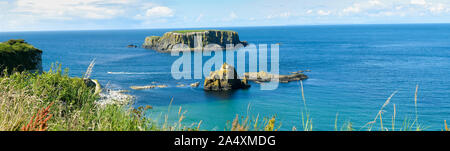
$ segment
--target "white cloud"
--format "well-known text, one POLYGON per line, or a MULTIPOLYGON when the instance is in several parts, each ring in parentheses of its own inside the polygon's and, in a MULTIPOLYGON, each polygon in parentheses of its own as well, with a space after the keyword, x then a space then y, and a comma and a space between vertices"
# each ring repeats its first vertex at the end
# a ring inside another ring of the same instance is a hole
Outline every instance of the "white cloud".
POLYGON ((400 17, 411 16, 425 16, 433 14, 435 15, 440 14, 448 10, 448 4, 441 3, 437 3, 438 0, 433 1, 429 0, 428 1, 422 0, 403 0, 394 2, 386 0, 372 0, 368 1, 364 1, 355 3, 347 7, 345 7, 337 14, 340 16, 358 16, 362 17, 367 16, 371 17, 394 16, 400 17))
POLYGON ((416 5, 425 5, 428 3, 424 0, 411 0, 410 3, 416 5))
POLYGON ((355 4, 355 5, 348 7, 344 9, 343 10, 344 13, 358 13, 362 10, 361 9, 359 4, 355 4))
POLYGON ((445 11, 446 9, 444 5, 445 4, 439 3, 438 4, 432 5, 428 7, 428 10, 433 13, 439 13, 445 11))
POLYGON ((171 9, 167 7, 163 6, 156 6, 158 7, 154 7, 146 10, 145 16, 147 17, 154 18, 168 17, 172 17, 174 15, 174 11, 171 9))
POLYGON ((372 0, 368 2, 369 4, 374 6, 375 5, 382 5, 382 3, 380 1, 376 0, 372 0))
POLYGON ((318 15, 323 16, 327 16, 331 14, 331 11, 318 10, 317 13, 318 15))
MULTIPOLYGON (((144 27, 149 26, 151 26, 155 24, 164 24, 168 22, 169 21, 168 19, 172 18, 175 14, 175 10, 165 6, 160 6, 153 4, 150 3, 150 4, 140 7, 140 8, 139 12, 143 12, 134 16, 133 19, 135 19, 141 21, 141 23, 139 25, 144 27)), ((186 16, 182 19, 186 20, 186 16)))
POLYGON ((230 21, 234 20, 238 18, 237 14, 235 12, 231 12, 227 17, 222 19, 222 21, 230 21))
POLYGON ((357 14, 362 13, 366 11, 369 11, 381 9, 383 8, 385 4, 378 0, 371 0, 369 1, 357 3, 352 4, 352 5, 345 8, 341 11, 340 15, 357 14))
POLYGON ((292 15, 291 12, 283 12, 279 14, 277 14, 271 15, 273 14, 266 16, 267 19, 280 18, 287 18, 291 16, 292 15))
POLYGON ((17 13, 20 15, 31 15, 39 19, 70 19, 78 17, 80 18, 95 19, 107 19, 115 17, 123 13, 122 5, 131 3, 133 0, 55 0, 18 0, 14 3, 16 7, 12 10, 13 13, 17 13))

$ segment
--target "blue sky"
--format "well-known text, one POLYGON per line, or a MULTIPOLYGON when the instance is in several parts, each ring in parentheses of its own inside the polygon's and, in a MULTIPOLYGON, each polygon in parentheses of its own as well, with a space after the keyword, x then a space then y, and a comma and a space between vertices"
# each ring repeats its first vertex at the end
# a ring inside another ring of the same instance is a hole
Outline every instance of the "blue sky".
POLYGON ((450 23, 450 0, 444 0, 275 0, 231 0, 223 1, 201 0, 0 0, 0 31, 58 30, 118 29, 172 28, 215 27, 248 26, 300 25, 341 24, 369 24, 414 23, 450 23))

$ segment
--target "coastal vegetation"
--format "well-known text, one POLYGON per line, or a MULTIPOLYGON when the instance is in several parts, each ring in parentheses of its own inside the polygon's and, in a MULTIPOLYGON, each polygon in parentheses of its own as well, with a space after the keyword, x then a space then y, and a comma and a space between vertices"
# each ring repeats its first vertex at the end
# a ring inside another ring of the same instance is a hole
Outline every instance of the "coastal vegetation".
MULTIPOLYGON (((153 108, 151 106, 137 107, 132 106, 132 100, 125 104, 115 104, 99 105, 99 94, 95 94, 95 87, 88 87, 84 79, 75 77, 69 77, 68 70, 63 71, 60 66, 53 66, 49 71, 41 73, 19 72, 15 72, 0 78, 0 130, 7 131, 36 130, 45 130, 96 131, 100 130, 123 131, 133 131, 174 130, 178 131, 191 130, 201 130, 201 122, 208 122, 206 120, 186 126, 182 122, 186 117, 181 107, 178 110, 178 114, 176 122, 171 125, 168 119, 173 117, 165 115, 162 124, 146 117, 146 113, 153 108)), ((340 120, 336 114, 335 130, 340 131, 352 131, 356 130, 371 131, 420 131, 426 129, 425 125, 421 124, 417 118, 405 118, 402 124, 396 124, 395 107, 393 117, 389 117, 392 123, 384 123, 386 117, 382 118, 385 112, 385 107, 390 104, 390 100, 395 96, 396 92, 394 92, 381 107, 377 115, 365 125, 361 128, 354 128, 352 122, 346 122, 340 126, 340 120)), ((268 117, 252 116, 249 114, 245 116, 236 116, 233 120, 224 125, 224 130, 239 131, 266 131, 279 130, 281 123, 277 123, 276 116, 268 117)), ((292 126, 292 130, 310 131, 314 131, 313 117, 307 106, 307 102, 303 90, 303 84, 301 84, 301 89, 302 101, 304 105, 299 115, 301 125, 297 126, 292 126)), ((418 86, 416 89, 414 103, 417 104, 418 86)), ((443 130, 448 130, 446 121, 442 121, 444 125, 443 130)))
POLYGON ((2 71, 6 69, 7 71, 11 72, 13 69, 17 71, 34 70, 42 70, 41 59, 42 51, 27 43, 22 39, 13 39, 8 41, 0 43, 0 76, 2 73, 2 71))
POLYGON ((69 130, 73 131, 100 130, 113 130, 117 131, 130 130, 157 130, 150 121, 142 116, 133 112, 131 106, 113 105, 102 106, 95 104, 99 97, 95 92, 95 87, 88 87, 82 78, 68 77, 68 70, 62 71, 60 66, 58 67, 54 66, 47 72, 42 73, 16 72, 0 78, 0 130, 14 131, 23 130, 69 130))

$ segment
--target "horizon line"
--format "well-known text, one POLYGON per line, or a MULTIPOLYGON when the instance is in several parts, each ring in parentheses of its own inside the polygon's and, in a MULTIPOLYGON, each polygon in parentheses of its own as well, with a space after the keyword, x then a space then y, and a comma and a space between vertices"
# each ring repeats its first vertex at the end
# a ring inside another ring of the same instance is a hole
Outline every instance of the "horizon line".
POLYGON ((101 31, 122 30, 147 30, 168 29, 191 29, 210 28, 208 29, 215 28, 241 28, 262 27, 279 27, 300 26, 341 26, 362 25, 423 25, 444 24, 450 24, 450 22, 446 23, 355 23, 335 24, 303 24, 283 25, 270 25, 250 26, 224 26, 210 27, 206 26, 202 27, 180 27, 160 28, 114 28, 106 29, 108 28, 102 29, 72 29, 52 30, 20 30, 4 31, 0 31, 0 33, 4 33, 23 32, 47 32, 68 31, 101 31))

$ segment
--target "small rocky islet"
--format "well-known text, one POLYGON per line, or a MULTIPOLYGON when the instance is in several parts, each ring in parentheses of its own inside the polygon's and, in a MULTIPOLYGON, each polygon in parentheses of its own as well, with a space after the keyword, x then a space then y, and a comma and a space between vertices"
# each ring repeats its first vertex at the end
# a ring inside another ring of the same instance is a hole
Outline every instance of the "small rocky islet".
POLYGON ((226 63, 225 63, 221 66, 220 70, 214 71, 211 72, 209 76, 205 78, 204 83, 204 90, 209 91, 224 91, 236 89, 246 89, 250 87, 250 86, 245 78, 241 80, 238 76, 236 71, 234 67, 226 63))
MULTIPOLYGON (((162 52, 169 52, 176 49, 180 49, 182 48, 176 47, 180 44, 184 44, 189 48, 186 48, 190 51, 194 51, 196 47, 205 50, 215 50, 236 49, 247 46, 249 44, 245 41, 240 41, 238 33, 234 31, 224 30, 182 30, 180 31, 173 31, 165 33, 163 36, 150 36, 145 38, 145 41, 142 46, 144 48, 156 50, 162 52), (201 43, 195 45, 195 40, 201 40, 201 43)), ((184 51, 185 47, 182 50, 184 51)))

